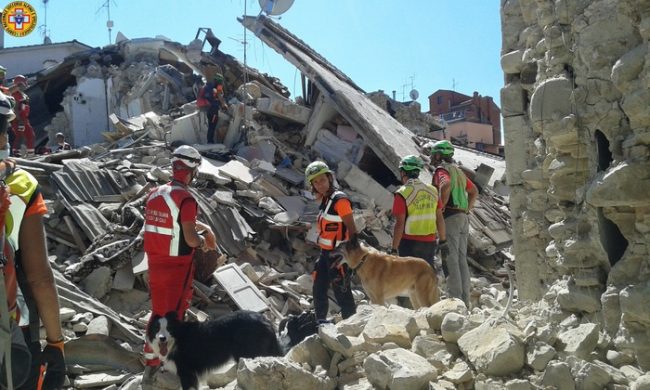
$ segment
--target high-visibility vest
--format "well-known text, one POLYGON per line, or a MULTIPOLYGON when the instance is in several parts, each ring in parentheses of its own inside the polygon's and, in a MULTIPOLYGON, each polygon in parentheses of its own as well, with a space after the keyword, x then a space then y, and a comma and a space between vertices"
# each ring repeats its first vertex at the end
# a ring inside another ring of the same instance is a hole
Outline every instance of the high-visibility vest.
POLYGON ((418 179, 409 179, 406 184, 400 187, 396 192, 405 199, 407 208, 407 215, 405 223, 404 233, 409 235, 422 236, 430 235, 436 233, 436 213, 438 198, 438 190, 432 185, 423 183, 418 179))
POLYGON ((468 179, 463 171, 453 163, 443 162, 440 166, 436 167, 436 170, 443 169, 448 172, 451 181, 450 184, 451 185, 450 196, 445 208, 461 210, 466 211, 468 208, 468 194, 466 190, 467 182, 468 179))
MULTIPOLYGON (((38 188, 38 182, 32 175, 22 170, 18 170, 5 179, 10 191, 10 199, 11 203, 8 211, 5 217, 5 244, 4 251, 8 262, 4 268, 4 274, 8 309, 11 317, 17 320, 17 302, 18 288, 16 276, 15 261, 15 254, 19 249, 19 236, 20 228, 28 203, 38 188)), ((21 308, 21 316, 24 320, 28 318, 28 312, 24 304, 21 308)))
POLYGON ((341 218, 336 211, 334 207, 337 202, 342 199, 348 199, 346 194, 340 191, 335 191, 327 198, 321 204, 317 222, 318 222, 319 232, 318 244, 322 249, 331 250, 335 248, 341 243, 347 241, 349 238, 349 233, 341 218))
POLYGON ((144 250, 148 254, 167 256, 179 256, 192 254, 193 249, 185 245, 181 245, 182 231, 182 227, 179 221, 180 208, 184 200, 192 197, 185 187, 176 185, 172 182, 158 187, 151 192, 147 199, 145 211, 144 236, 144 250))

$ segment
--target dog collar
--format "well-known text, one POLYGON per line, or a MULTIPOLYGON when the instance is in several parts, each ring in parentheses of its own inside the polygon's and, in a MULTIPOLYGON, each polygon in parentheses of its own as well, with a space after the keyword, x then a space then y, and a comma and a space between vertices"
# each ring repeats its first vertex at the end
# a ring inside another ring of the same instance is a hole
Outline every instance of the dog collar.
POLYGON ((367 254, 364 254, 358 266, 353 269, 353 271, 356 271, 361 268, 364 264, 367 258, 369 253, 365 253, 367 254))

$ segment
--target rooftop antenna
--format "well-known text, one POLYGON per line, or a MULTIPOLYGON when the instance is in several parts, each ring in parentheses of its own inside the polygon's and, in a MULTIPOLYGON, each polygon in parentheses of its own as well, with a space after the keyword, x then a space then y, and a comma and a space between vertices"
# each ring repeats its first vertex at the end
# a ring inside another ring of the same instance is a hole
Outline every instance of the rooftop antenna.
POLYGON ((117 7, 117 5, 114 0, 106 0, 102 5, 100 8, 106 8, 107 10, 107 20, 106 25, 108 30, 109 44, 113 43, 112 42, 112 29, 114 25, 114 23, 112 19, 111 21, 110 10, 111 2, 113 2, 117 7))
POLYGON ((458 84, 457 82, 456 84, 455 78, 452 78, 452 91, 454 91, 455 93, 456 87, 458 84))
POLYGON ((44 11, 44 21, 43 25, 39 27, 40 30, 43 37, 43 43, 46 44, 51 44, 51 40, 48 33, 49 33, 47 26, 47 5, 49 1, 50 0, 41 0, 43 1, 44 11))
POLYGON ((277 16, 281 15, 287 11, 293 4, 295 0, 259 0, 259 4, 261 8, 260 14, 264 13, 269 16, 277 16))

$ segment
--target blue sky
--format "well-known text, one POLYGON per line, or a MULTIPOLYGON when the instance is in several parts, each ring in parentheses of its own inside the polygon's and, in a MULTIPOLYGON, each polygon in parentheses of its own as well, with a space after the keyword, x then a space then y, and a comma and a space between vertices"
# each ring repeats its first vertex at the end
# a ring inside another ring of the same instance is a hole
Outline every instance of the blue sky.
MULTIPOLYGON (((368 92, 382 89, 389 94, 396 90, 397 100, 407 99, 412 86, 419 91, 423 112, 428 110, 428 96, 439 89, 452 89, 470 96, 474 90, 485 96, 492 96, 499 105, 499 92, 504 82, 499 63, 501 43, 499 0, 295 0, 293 7, 276 21, 314 48, 368 92)), ((243 61, 243 28, 235 18, 244 14, 245 2, 250 15, 255 15, 261 10, 257 0, 111 0, 111 18, 114 22, 112 38, 119 30, 129 38, 151 37, 162 35, 185 44, 193 40, 198 27, 210 27, 222 41, 221 50, 243 61)), ((50 37, 55 43, 75 39, 92 46, 108 45, 105 0, 49 0, 47 8, 47 22, 50 37)), ((300 78, 294 67, 248 31, 247 64, 281 79, 294 96, 300 93, 300 78)), ((5 35, 5 47, 40 44, 43 38, 39 29, 23 39, 5 35)), ((46 18, 42 0, 27 1, 36 8, 40 27, 46 18)), ((10 1, 2 0, 0 4, 4 7, 10 1)))

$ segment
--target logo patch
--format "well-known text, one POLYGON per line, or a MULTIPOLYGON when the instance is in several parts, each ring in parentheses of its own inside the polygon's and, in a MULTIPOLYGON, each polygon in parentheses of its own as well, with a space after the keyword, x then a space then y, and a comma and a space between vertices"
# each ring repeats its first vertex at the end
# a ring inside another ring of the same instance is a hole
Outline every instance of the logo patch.
POLYGON ((36 28, 37 22, 37 17, 35 9, 28 3, 24 1, 15 1, 8 4, 2 11, 2 25, 4 30, 9 34, 16 37, 23 37, 31 33, 36 28))

